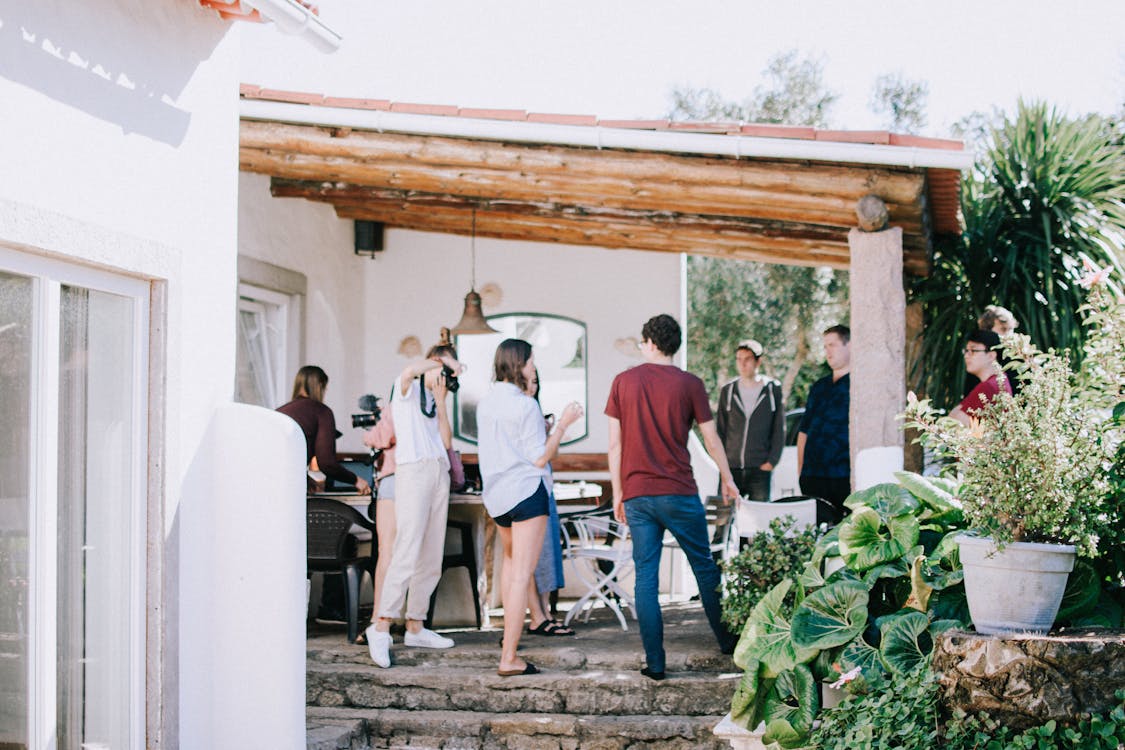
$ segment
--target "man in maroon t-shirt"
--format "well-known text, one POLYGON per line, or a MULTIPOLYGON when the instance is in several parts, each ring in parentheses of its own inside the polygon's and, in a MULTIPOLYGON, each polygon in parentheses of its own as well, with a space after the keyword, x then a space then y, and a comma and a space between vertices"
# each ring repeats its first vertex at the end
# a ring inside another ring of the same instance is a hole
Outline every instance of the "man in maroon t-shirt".
POLYGON ((615 518, 629 524, 635 568, 635 606, 647 663, 641 673, 657 681, 665 678, 662 617, 658 597, 659 572, 664 530, 670 531, 687 557, 697 581, 701 602, 723 653, 732 653, 738 638, 721 623, 720 570, 711 555, 705 513, 692 472, 687 442, 693 422, 699 425, 707 451, 719 467, 723 497, 728 502, 739 497, 716 429, 704 385, 699 378, 676 367, 671 359, 681 345, 681 328, 672 316, 659 315, 647 321, 642 329, 641 351, 646 363, 619 374, 614 380, 605 412, 609 418, 609 458, 615 518))
POLYGON ((978 378, 979 382, 949 415, 968 427, 971 419, 976 417, 986 404, 996 397, 1000 392, 1011 393, 1010 385, 1006 376, 997 366, 998 354, 996 347, 1000 346, 1000 339, 997 333, 990 330, 978 330, 971 333, 963 351, 966 371, 978 378))

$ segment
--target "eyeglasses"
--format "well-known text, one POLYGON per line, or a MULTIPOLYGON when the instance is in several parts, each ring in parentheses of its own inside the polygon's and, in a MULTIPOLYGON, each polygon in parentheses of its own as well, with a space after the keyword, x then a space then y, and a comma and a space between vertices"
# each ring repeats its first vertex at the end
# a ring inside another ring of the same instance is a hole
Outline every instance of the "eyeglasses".
POLYGON ((979 349, 967 347, 963 349, 963 355, 969 355, 979 353, 983 353, 989 351, 988 349, 979 349))

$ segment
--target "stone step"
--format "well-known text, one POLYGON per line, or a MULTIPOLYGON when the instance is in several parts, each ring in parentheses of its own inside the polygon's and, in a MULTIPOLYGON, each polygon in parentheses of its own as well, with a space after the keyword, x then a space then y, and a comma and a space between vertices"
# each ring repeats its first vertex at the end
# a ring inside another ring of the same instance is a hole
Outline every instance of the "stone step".
POLYGON ((367 750, 371 747, 368 738, 368 724, 363 718, 355 717, 326 715, 314 716, 306 713, 306 750, 367 750))
MULTIPOLYGON (((622 643, 621 649, 609 650, 597 641, 579 636, 569 638, 526 636, 520 642, 519 655, 540 667, 558 670, 598 669, 624 671, 639 671, 644 664, 644 656, 639 644, 622 643)), ((437 667, 495 669, 500 657, 499 631, 479 633, 445 633, 456 639, 457 645, 453 649, 441 650, 405 647, 398 638, 390 651, 394 666, 416 666, 429 665, 437 667)), ((724 672, 737 671, 730 656, 722 655, 716 646, 709 643, 684 648, 670 642, 667 646, 666 672, 724 672)), ((367 647, 348 644, 344 638, 319 638, 308 640, 307 657, 310 668, 316 664, 354 664, 368 666, 372 664, 367 647)))
POLYGON ((612 715, 687 715, 720 716, 727 712, 739 675, 736 671, 720 674, 709 672, 678 672, 661 682, 654 682, 634 671, 601 670, 561 671, 546 669, 540 674, 505 678, 495 674, 495 661, 488 669, 401 665, 386 669, 366 665, 309 663, 307 673, 307 705, 423 710, 489 711, 499 713, 558 713, 612 715))
POLYGON ((722 716, 644 715, 578 715, 558 713, 510 714, 465 711, 332 708, 309 707, 309 722, 350 721, 361 720, 366 728, 368 746, 373 749, 448 750, 636 750, 641 747, 656 750, 718 750, 726 745, 712 736, 711 730, 722 716))

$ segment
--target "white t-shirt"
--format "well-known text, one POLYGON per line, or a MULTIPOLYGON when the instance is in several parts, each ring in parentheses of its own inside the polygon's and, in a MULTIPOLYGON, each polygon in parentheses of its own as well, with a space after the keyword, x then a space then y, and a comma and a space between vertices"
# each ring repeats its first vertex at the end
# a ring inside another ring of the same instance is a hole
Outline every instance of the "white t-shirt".
MULTIPOLYGON (((440 435, 437 416, 429 417, 422 414, 418 390, 421 387, 417 378, 412 380, 406 393, 400 393, 401 377, 394 380, 391 405, 393 412, 396 445, 395 452, 396 466, 431 458, 440 460, 448 470, 448 456, 440 435)), ((434 410, 434 400, 431 392, 423 388, 426 400, 426 412, 434 410)))
POLYGON ((536 491, 540 482, 548 482, 548 469, 535 466, 534 461, 544 455, 546 443, 544 419, 539 404, 511 382, 494 383, 477 408, 479 466, 482 480, 482 499, 490 515, 496 517, 509 511, 536 491))

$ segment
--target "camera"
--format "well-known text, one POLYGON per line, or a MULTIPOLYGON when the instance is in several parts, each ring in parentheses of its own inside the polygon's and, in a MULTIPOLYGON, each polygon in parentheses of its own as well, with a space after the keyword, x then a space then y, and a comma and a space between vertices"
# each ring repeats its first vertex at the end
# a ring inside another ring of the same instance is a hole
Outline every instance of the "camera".
POLYGON ((358 408, 363 412, 358 414, 352 414, 351 419, 352 427, 357 428, 366 429, 372 427, 379 421, 381 414, 381 409, 379 405, 380 398, 371 394, 366 394, 358 398, 358 408))
POLYGON ((459 388, 459 381, 453 370, 448 365, 443 365, 441 373, 443 377, 446 389, 451 393, 456 393, 459 388))

